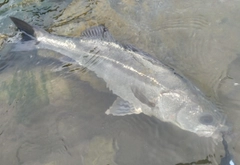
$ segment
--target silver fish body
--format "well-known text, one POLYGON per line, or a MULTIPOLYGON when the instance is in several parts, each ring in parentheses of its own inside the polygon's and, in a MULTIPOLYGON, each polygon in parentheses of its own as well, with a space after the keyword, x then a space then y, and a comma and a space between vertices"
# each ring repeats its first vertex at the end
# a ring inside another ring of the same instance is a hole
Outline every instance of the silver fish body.
MULTIPOLYGON (((149 116, 153 116, 160 120, 174 124, 180 128, 198 134, 199 136, 210 137, 217 139, 221 139, 221 131, 226 130, 225 121, 225 117, 214 104, 207 100, 200 90, 194 86, 191 82, 184 77, 174 72, 174 70, 148 55, 133 47, 117 43, 108 31, 106 27, 102 26, 93 27, 83 32, 81 37, 77 38, 69 38, 50 34, 42 30, 37 27, 33 27, 22 21, 16 18, 11 18, 16 25, 30 41, 25 41, 25 43, 30 42, 35 42, 34 47, 38 49, 49 49, 60 53, 73 59, 85 68, 94 72, 105 81, 108 88, 118 97, 111 107, 106 112, 106 114, 111 114, 120 116, 143 113, 149 116)), ((22 44, 23 47, 28 44, 22 44)))

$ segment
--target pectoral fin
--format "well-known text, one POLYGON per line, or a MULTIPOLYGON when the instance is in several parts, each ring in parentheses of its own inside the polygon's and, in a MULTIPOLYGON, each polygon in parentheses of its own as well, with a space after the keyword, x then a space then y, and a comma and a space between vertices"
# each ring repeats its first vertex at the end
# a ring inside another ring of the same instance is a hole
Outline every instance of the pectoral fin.
POLYGON ((145 104, 150 107, 152 108, 156 106, 156 102, 155 104, 154 100, 150 100, 150 99, 146 97, 142 91, 143 90, 138 89, 140 88, 135 87, 131 87, 131 89, 135 97, 144 104, 145 104))
POLYGON ((142 113, 141 109, 136 109, 132 104, 127 101, 124 100, 119 97, 114 101, 114 102, 112 106, 105 112, 107 115, 111 114, 115 116, 122 116, 126 115, 137 114, 142 113))

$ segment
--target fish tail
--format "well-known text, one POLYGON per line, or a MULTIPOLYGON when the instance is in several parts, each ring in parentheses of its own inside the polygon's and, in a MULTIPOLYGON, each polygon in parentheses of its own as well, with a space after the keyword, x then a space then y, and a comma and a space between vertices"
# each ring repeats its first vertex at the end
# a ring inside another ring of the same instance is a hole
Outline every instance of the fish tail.
POLYGON ((24 21, 14 17, 10 17, 10 18, 17 27, 19 30, 23 32, 22 35, 22 40, 25 41, 32 40, 36 40, 36 36, 34 27, 25 22, 24 21))
POLYGON ((46 34, 47 32, 35 26, 33 26, 29 24, 22 20, 15 17, 10 17, 10 18, 17 27, 22 33, 22 42, 19 44, 15 45, 15 49, 14 47, 13 51, 25 51, 32 50, 36 49, 36 45, 39 44, 40 41, 38 41, 39 36, 46 34))

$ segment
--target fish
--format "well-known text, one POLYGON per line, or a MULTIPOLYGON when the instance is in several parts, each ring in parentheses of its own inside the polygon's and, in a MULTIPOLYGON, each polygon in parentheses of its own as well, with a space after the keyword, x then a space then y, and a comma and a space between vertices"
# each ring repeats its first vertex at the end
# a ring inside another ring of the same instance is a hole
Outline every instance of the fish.
POLYGON ((14 17, 10 18, 22 34, 22 40, 21 44, 17 44, 13 51, 26 51, 36 49, 47 49, 57 52, 74 60, 85 69, 92 71, 100 78, 103 79, 110 91, 117 96, 111 107, 105 111, 106 115, 122 116, 142 113, 146 115, 154 117, 164 122, 169 122, 183 130, 191 132, 201 137, 210 137, 217 141, 222 141, 222 132, 229 130, 226 124, 226 117, 222 111, 213 103, 188 79, 184 75, 177 73, 175 69, 163 63, 153 56, 131 45, 121 43, 116 40, 109 31, 107 27, 103 25, 94 26, 87 29, 78 37, 68 37, 51 34, 44 30, 34 25, 30 25, 24 21, 14 17))

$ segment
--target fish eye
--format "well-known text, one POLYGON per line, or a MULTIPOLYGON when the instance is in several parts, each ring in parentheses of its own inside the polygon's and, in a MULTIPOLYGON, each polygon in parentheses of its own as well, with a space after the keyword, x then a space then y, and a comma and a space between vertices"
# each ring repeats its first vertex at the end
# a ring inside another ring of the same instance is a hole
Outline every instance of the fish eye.
POLYGON ((201 116, 199 120, 200 122, 201 123, 205 125, 210 125, 213 121, 213 117, 211 115, 207 114, 202 116, 201 116))

